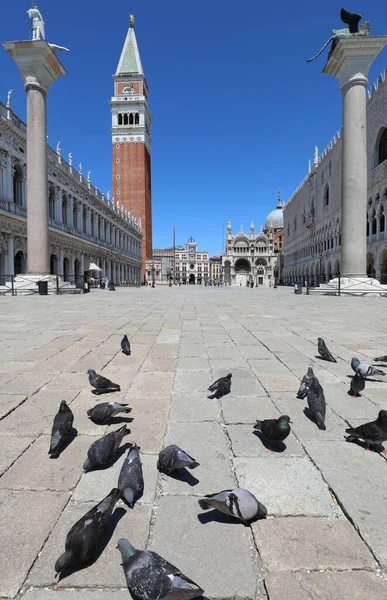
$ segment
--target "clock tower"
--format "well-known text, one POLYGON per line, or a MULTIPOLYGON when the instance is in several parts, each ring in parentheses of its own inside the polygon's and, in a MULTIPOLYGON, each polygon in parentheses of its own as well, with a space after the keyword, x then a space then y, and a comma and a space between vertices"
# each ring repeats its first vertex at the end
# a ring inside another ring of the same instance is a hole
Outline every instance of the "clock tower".
POLYGON ((130 24, 116 72, 114 76, 114 95, 111 100, 112 122, 112 191, 116 202, 120 203, 121 208, 125 208, 129 211, 131 216, 141 221, 141 227, 144 235, 142 244, 143 278, 145 274, 145 260, 152 257, 152 213, 151 190, 151 143, 150 130, 152 118, 148 106, 148 96, 149 92, 142 66, 137 44, 134 26, 134 16, 130 14, 130 24))

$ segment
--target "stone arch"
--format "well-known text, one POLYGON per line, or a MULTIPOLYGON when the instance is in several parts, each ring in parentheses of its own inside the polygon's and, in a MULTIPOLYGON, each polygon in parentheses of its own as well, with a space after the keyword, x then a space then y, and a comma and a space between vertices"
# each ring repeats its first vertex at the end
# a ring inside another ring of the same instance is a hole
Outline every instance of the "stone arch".
POLYGON ((226 284, 231 285, 231 264, 229 260, 226 260, 224 264, 224 281, 226 284))
POLYGON ((375 267, 375 262, 373 252, 369 251, 368 250, 366 259, 367 271, 367 275, 370 277, 375 277, 375 272, 376 274, 375 267))
POLYGON ((236 272, 243 272, 250 273, 251 269, 250 262, 245 258, 238 258, 235 263, 234 268, 236 272))
POLYGON ((385 284, 387 284, 387 249, 384 249, 381 254, 379 260, 380 279, 380 283, 385 284))
POLYGON ((63 273, 63 277, 64 281, 69 281, 70 279, 70 267, 71 267, 69 258, 66 255, 63 260, 63 267, 62 271, 63 273))
POLYGON ((259 265, 265 267, 267 266, 267 262, 266 259, 262 258, 258 258, 255 262, 256 267, 257 266, 259 265))
POLYGON ((374 159, 374 167, 378 166, 378 165, 387 160, 387 129, 383 125, 378 132, 375 144, 374 159))
POLYGON ((50 256, 50 274, 53 275, 58 275, 58 258, 57 254, 53 253, 51 253, 50 256))
POLYGON ((26 267, 25 253, 21 250, 18 250, 14 255, 14 271, 15 275, 19 275, 25 273, 26 267))
POLYGON ((13 170, 13 199, 16 204, 22 206, 25 204, 24 199, 24 174, 22 166, 19 162, 15 162, 13 170))

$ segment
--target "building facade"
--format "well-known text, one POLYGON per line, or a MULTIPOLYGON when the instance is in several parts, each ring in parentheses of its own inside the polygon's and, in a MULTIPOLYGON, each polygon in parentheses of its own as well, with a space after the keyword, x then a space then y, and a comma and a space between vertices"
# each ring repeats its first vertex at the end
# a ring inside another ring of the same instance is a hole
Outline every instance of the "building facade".
MULTIPOLYGON (((284 258, 283 281, 287 284, 308 280, 311 285, 330 280, 339 274, 340 266, 341 232, 341 188, 342 142, 341 133, 338 132, 320 157, 316 147, 313 164, 303 180, 286 204, 284 212, 284 258)), ((364 216, 364 227, 367 237, 367 274, 375 277, 382 283, 387 284, 387 230, 386 226, 387 208, 387 90, 386 73, 382 73, 368 93, 367 108, 367 161, 368 189, 367 210, 364 216)))
POLYGON ((148 106, 148 98, 149 92, 140 57, 134 27, 134 18, 131 14, 129 28, 114 78, 114 95, 111 100, 112 122, 112 185, 113 195, 128 212, 132 216, 141 223, 143 234, 142 256, 143 260, 143 275, 145 275, 145 261, 152 258, 152 210, 151 187, 151 140, 150 131, 152 118, 148 106))
POLYGON ((152 260, 156 261, 160 261, 161 265, 161 270, 160 274, 161 278, 161 282, 169 283, 172 278, 173 281, 174 265, 174 248, 160 249, 153 249, 152 260))
MULTIPOLYGON (((91 184, 89 173, 84 177, 81 164, 78 170, 73 167, 71 154, 67 163, 62 157, 59 142, 56 151, 48 147, 48 168, 50 257, 51 273, 59 275, 66 281, 81 279, 89 270, 90 263, 94 263, 102 269, 98 276, 106 276, 118 284, 125 282, 140 283, 142 259, 141 253, 142 233, 139 222, 129 216, 118 202, 112 203, 91 184)), ((11 275, 27 273, 27 234, 26 175, 28 166, 26 160, 27 127, 13 112, 11 107, 0 103, 0 277, 2 284, 11 275)))
POLYGON ((176 246, 175 249, 154 249, 153 258, 146 261, 146 280, 148 283, 152 281, 152 264, 155 265, 157 260, 161 266, 160 273, 161 280, 158 282, 166 284, 172 281, 178 284, 206 284, 209 280, 209 265, 208 250, 197 250, 197 244, 191 236, 185 246, 176 246))
POLYGON ((251 222, 248 234, 244 232, 242 225, 238 234, 233 235, 230 220, 227 224, 226 248, 222 256, 223 282, 229 285, 239 285, 274 286, 277 279, 277 260, 282 250, 283 238, 283 206, 279 197, 276 207, 267 217, 263 229, 262 225, 259 232, 255 233, 254 223, 251 222))
POLYGON ((214 256, 209 258, 210 274, 210 281, 215 282, 221 282, 222 280, 222 257, 220 256, 214 256))

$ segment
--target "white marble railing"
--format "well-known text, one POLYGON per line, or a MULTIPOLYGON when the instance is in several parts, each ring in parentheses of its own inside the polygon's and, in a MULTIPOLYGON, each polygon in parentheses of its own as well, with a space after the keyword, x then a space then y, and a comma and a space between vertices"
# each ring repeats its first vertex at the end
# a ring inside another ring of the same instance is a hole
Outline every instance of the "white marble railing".
POLYGON ((26 208, 17 204, 16 204, 12 201, 7 200, 0 198, 0 209, 13 214, 26 218, 27 214, 27 212, 26 208))

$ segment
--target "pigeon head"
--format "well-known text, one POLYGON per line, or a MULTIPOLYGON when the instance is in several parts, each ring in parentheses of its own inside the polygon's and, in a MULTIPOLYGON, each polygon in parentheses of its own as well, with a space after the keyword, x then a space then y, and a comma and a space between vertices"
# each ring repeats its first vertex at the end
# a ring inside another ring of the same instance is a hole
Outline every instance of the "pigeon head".
POLYGON ((229 375, 228 373, 226 377, 229 379, 233 378, 232 377, 232 375, 230 372, 229 375))
POLYGON ((283 415, 279 418, 278 423, 280 428, 282 428, 286 429, 289 427, 289 423, 293 423, 288 415, 283 415))
POLYGON ((118 540, 116 548, 120 551, 123 562, 124 563, 130 559, 131 557, 135 555, 137 551, 130 543, 127 539, 123 538, 122 538, 118 540))
POLYGON ((91 418, 92 410, 93 409, 89 409, 87 412, 87 415, 89 419, 91 418))
POLYGON ((307 373, 308 375, 312 375, 314 374, 313 371, 313 366, 311 365, 309 365, 307 373))
POLYGON ((91 471, 93 467, 89 459, 87 458, 83 465, 83 468, 85 472, 91 471))
POLYGON ((351 364, 356 367, 357 366, 361 363, 360 362, 357 357, 352 357, 351 364))
POLYGON ((67 551, 61 555, 58 559, 55 564, 55 573, 59 573, 70 566, 72 566, 71 565, 73 561, 72 553, 68 551, 67 551))
POLYGON ((318 340, 318 345, 325 345, 325 343, 323 339, 324 338, 319 337, 318 340))
POLYGON ((59 409, 60 412, 65 412, 69 410, 69 408, 65 400, 61 401, 59 409))
POLYGON ((378 421, 382 421, 386 426, 387 424, 387 410, 381 410, 378 415, 378 421))
POLYGON ((95 370, 91 369, 90 368, 87 372, 88 375, 91 376, 95 376, 96 373, 95 370))

